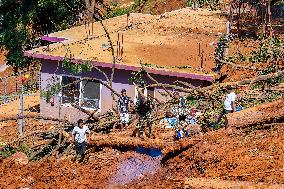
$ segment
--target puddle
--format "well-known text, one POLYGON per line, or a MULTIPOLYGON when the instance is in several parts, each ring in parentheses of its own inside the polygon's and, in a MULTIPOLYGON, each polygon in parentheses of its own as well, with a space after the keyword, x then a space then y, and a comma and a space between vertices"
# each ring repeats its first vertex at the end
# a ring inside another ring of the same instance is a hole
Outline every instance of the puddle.
POLYGON ((118 186, 125 185, 129 184, 129 183, 140 179, 148 175, 153 175, 156 173, 160 166, 160 161, 162 153, 161 150, 157 149, 149 149, 140 147, 135 149, 136 154, 133 156, 124 160, 118 165, 116 173, 109 179, 109 183, 108 184, 109 188, 114 188, 118 186))
POLYGON ((158 149, 154 148, 149 148, 151 149, 141 147, 137 147, 139 148, 135 148, 137 149, 135 150, 137 153, 144 154, 148 155, 154 158, 162 156, 162 151, 158 149))

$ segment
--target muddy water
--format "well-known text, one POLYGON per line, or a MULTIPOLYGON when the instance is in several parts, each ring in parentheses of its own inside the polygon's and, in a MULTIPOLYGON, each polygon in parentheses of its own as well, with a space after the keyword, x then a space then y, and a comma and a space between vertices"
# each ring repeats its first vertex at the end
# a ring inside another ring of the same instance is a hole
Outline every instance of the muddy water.
POLYGON ((117 170, 114 175, 111 176, 107 184, 108 188, 115 188, 119 186, 123 186, 140 179, 144 177, 150 176, 156 174, 160 167, 160 162, 162 153, 161 151, 157 149, 152 149, 138 148, 137 147, 136 152, 133 156, 126 159, 125 159, 118 164, 117 169, 117 170))

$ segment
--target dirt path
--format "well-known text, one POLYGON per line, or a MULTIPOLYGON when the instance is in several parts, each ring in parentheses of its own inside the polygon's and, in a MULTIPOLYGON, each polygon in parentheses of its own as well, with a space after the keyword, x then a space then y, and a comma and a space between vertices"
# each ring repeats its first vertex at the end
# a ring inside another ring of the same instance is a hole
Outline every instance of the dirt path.
MULTIPOLYGON (((0 118, 11 117, 15 116, 16 117, 18 116, 20 107, 20 102, 19 98, 16 100, 14 100, 8 103, 7 103, 0 105, 0 118)), ((34 112, 35 111, 34 108, 39 105, 40 98, 39 94, 36 94, 36 96, 24 96, 24 115, 30 113, 30 111, 34 112)))

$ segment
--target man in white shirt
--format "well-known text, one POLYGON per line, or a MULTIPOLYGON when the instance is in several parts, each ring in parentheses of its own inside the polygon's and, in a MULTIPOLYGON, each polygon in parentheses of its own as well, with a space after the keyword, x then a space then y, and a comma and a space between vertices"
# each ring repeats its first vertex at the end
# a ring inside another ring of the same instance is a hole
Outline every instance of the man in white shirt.
POLYGON ((224 103, 224 107, 223 111, 218 120, 217 123, 220 123, 221 119, 224 117, 225 121, 225 128, 227 128, 228 122, 226 115, 226 114, 234 112, 236 112, 236 102, 235 104, 236 99, 236 95, 233 91, 233 90, 232 86, 228 85, 226 88, 226 89, 228 93, 225 98, 224 103))
POLYGON ((236 98, 236 94, 233 91, 233 90, 232 86, 228 85, 226 89, 227 89, 228 93, 226 96, 226 98, 224 102, 224 114, 231 113, 236 111, 236 106, 235 102, 236 98))
POLYGON ((77 157, 78 159, 79 157, 79 161, 83 161, 85 154, 86 149, 86 145, 89 141, 90 138, 89 137, 90 130, 89 129, 86 125, 83 125, 83 120, 81 119, 79 119, 77 123, 77 126, 75 126, 72 132, 72 136, 71 141, 73 144, 75 141, 75 146, 77 157))

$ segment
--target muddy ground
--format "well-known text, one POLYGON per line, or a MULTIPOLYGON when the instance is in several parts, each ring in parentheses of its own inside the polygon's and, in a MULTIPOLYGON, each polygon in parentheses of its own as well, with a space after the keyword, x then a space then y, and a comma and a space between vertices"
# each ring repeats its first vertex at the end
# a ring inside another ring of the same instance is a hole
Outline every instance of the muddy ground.
MULTIPOLYGON (((219 178, 223 180, 233 180, 284 184, 283 163, 284 156, 283 152, 284 148, 283 142, 284 138, 284 124, 276 124, 269 127, 264 128, 228 131, 223 129, 216 131, 207 132, 202 136, 193 136, 192 139, 202 137, 202 139, 189 149, 177 152, 165 158, 159 150, 153 149, 133 148, 129 149, 121 147, 109 148, 89 148, 87 155, 83 163, 79 163, 74 161, 71 156, 59 159, 54 157, 50 157, 39 161, 31 161, 27 164, 16 163, 15 156, 2 160, 0 164, 0 188, 19 188, 23 187, 34 188, 179 188, 183 187, 186 178, 191 177, 219 178)), ((0 123, 0 132, 1 144, 10 142, 18 137, 17 126, 17 121, 9 121, 0 123)), ((38 130, 47 130, 55 126, 51 124, 42 124, 36 120, 30 119, 25 122, 25 133, 34 132, 38 130)), ((38 139, 35 138, 28 141, 27 146, 38 139)), ((31 103, 36 104, 36 99, 29 99, 31 103)), ((127 131, 124 135, 127 137, 132 133, 127 131)), ((17 107, 17 102, 12 102, 11 107, 14 103, 17 107)), ((12 115, 13 111, 6 109, 12 115)))
MULTIPOLYGON (((232 180, 260 182, 284 184, 283 164, 284 160, 283 150, 284 130, 284 124, 275 124, 268 127, 252 128, 244 130, 225 131, 224 129, 205 133, 201 141, 190 148, 176 153, 164 160, 160 152, 154 149, 147 150, 139 148, 133 149, 119 148, 90 148, 84 163, 79 163, 67 158, 58 159, 54 157, 46 158, 39 161, 32 161, 27 164, 15 163, 15 156, 0 161, 0 188, 7 189, 22 188, 27 187, 31 189, 52 188, 156 188, 182 188, 187 177, 219 178, 225 180, 232 180)), ((198 30, 175 38, 176 53, 179 61, 174 61, 172 57, 166 57, 170 50, 167 46, 172 41, 168 40, 162 44, 164 48, 155 51, 160 59, 164 59, 164 64, 170 66, 178 66, 187 65, 187 62, 193 63, 193 67, 199 67, 199 61, 191 57, 197 56, 197 43, 200 37, 207 53, 208 61, 204 68, 210 71, 213 65, 212 55, 214 48, 208 44, 217 40, 216 33, 224 29, 216 26, 214 36, 208 35, 208 28, 200 29, 197 35, 198 30), (185 54, 190 55, 190 61, 186 59, 185 54), (184 40, 190 40, 187 45, 183 44, 184 40)), ((0 122, 0 144, 11 142, 18 137, 16 121, 0 122)), ((247 70, 236 70, 225 66, 221 72, 229 74, 226 81, 234 81, 254 76, 258 73, 247 70)), ((153 44, 154 37, 153 35, 143 48, 135 50, 149 62, 158 62, 156 57, 148 53, 161 43, 153 44)), ((50 124, 42 124, 36 120, 28 120, 25 124, 25 132, 27 133, 39 130, 48 130, 56 125, 50 124)), ((17 116, 18 108, 18 101, 12 101, 8 106, 0 106, 0 118, 11 116, 17 116)), ((176 8, 185 1, 167 1, 166 6, 159 5, 153 6, 159 14, 176 8)), ((242 50, 252 49, 237 42, 229 53, 233 54, 237 51, 236 46, 242 50)), ((30 105, 25 108, 27 114, 29 108, 37 106, 39 99, 26 99, 30 105)), ((166 33, 160 28, 162 33, 171 37, 186 31, 179 28, 171 33, 166 33)), ((151 30, 145 27, 137 29, 139 35, 151 30)), ((7 73, 0 73, 1 77, 12 72, 8 70, 7 73)), ((9 85, 15 85, 14 81, 8 81, 9 85)), ((149 24, 150 28, 159 21, 149 24)), ((171 19, 167 18, 167 23, 171 24, 171 19)), ((225 20, 217 22, 221 25, 225 20)), ((148 11, 145 7, 144 12, 148 11)))
MULTIPOLYGON (((21 187, 38 188, 178 188, 183 186, 184 179, 188 177, 195 177, 218 178, 226 180, 234 180, 273 183, 284 183, 283 165, 284 135, 284 125, 279 124, 273 127, 263 129, 242 131, 238 130, 231 133, 231 134, 224 130, 215 131, 205 134, 203 140, 198 143, 191 148, 178 154, 176 154, 166 161, 162 161, 162 157, 159 151, 153 150, 137 149, 133 150, 104 148, 90 150, 83 164, 67 159, 60 160, 51 158, 22 165, 15 162, 13 158, 4 159, 0 166, 0 184, 1 188, 17 188, 21 187)), ((1 127, 1 133, 9 131, 7 127, 1 127)))

